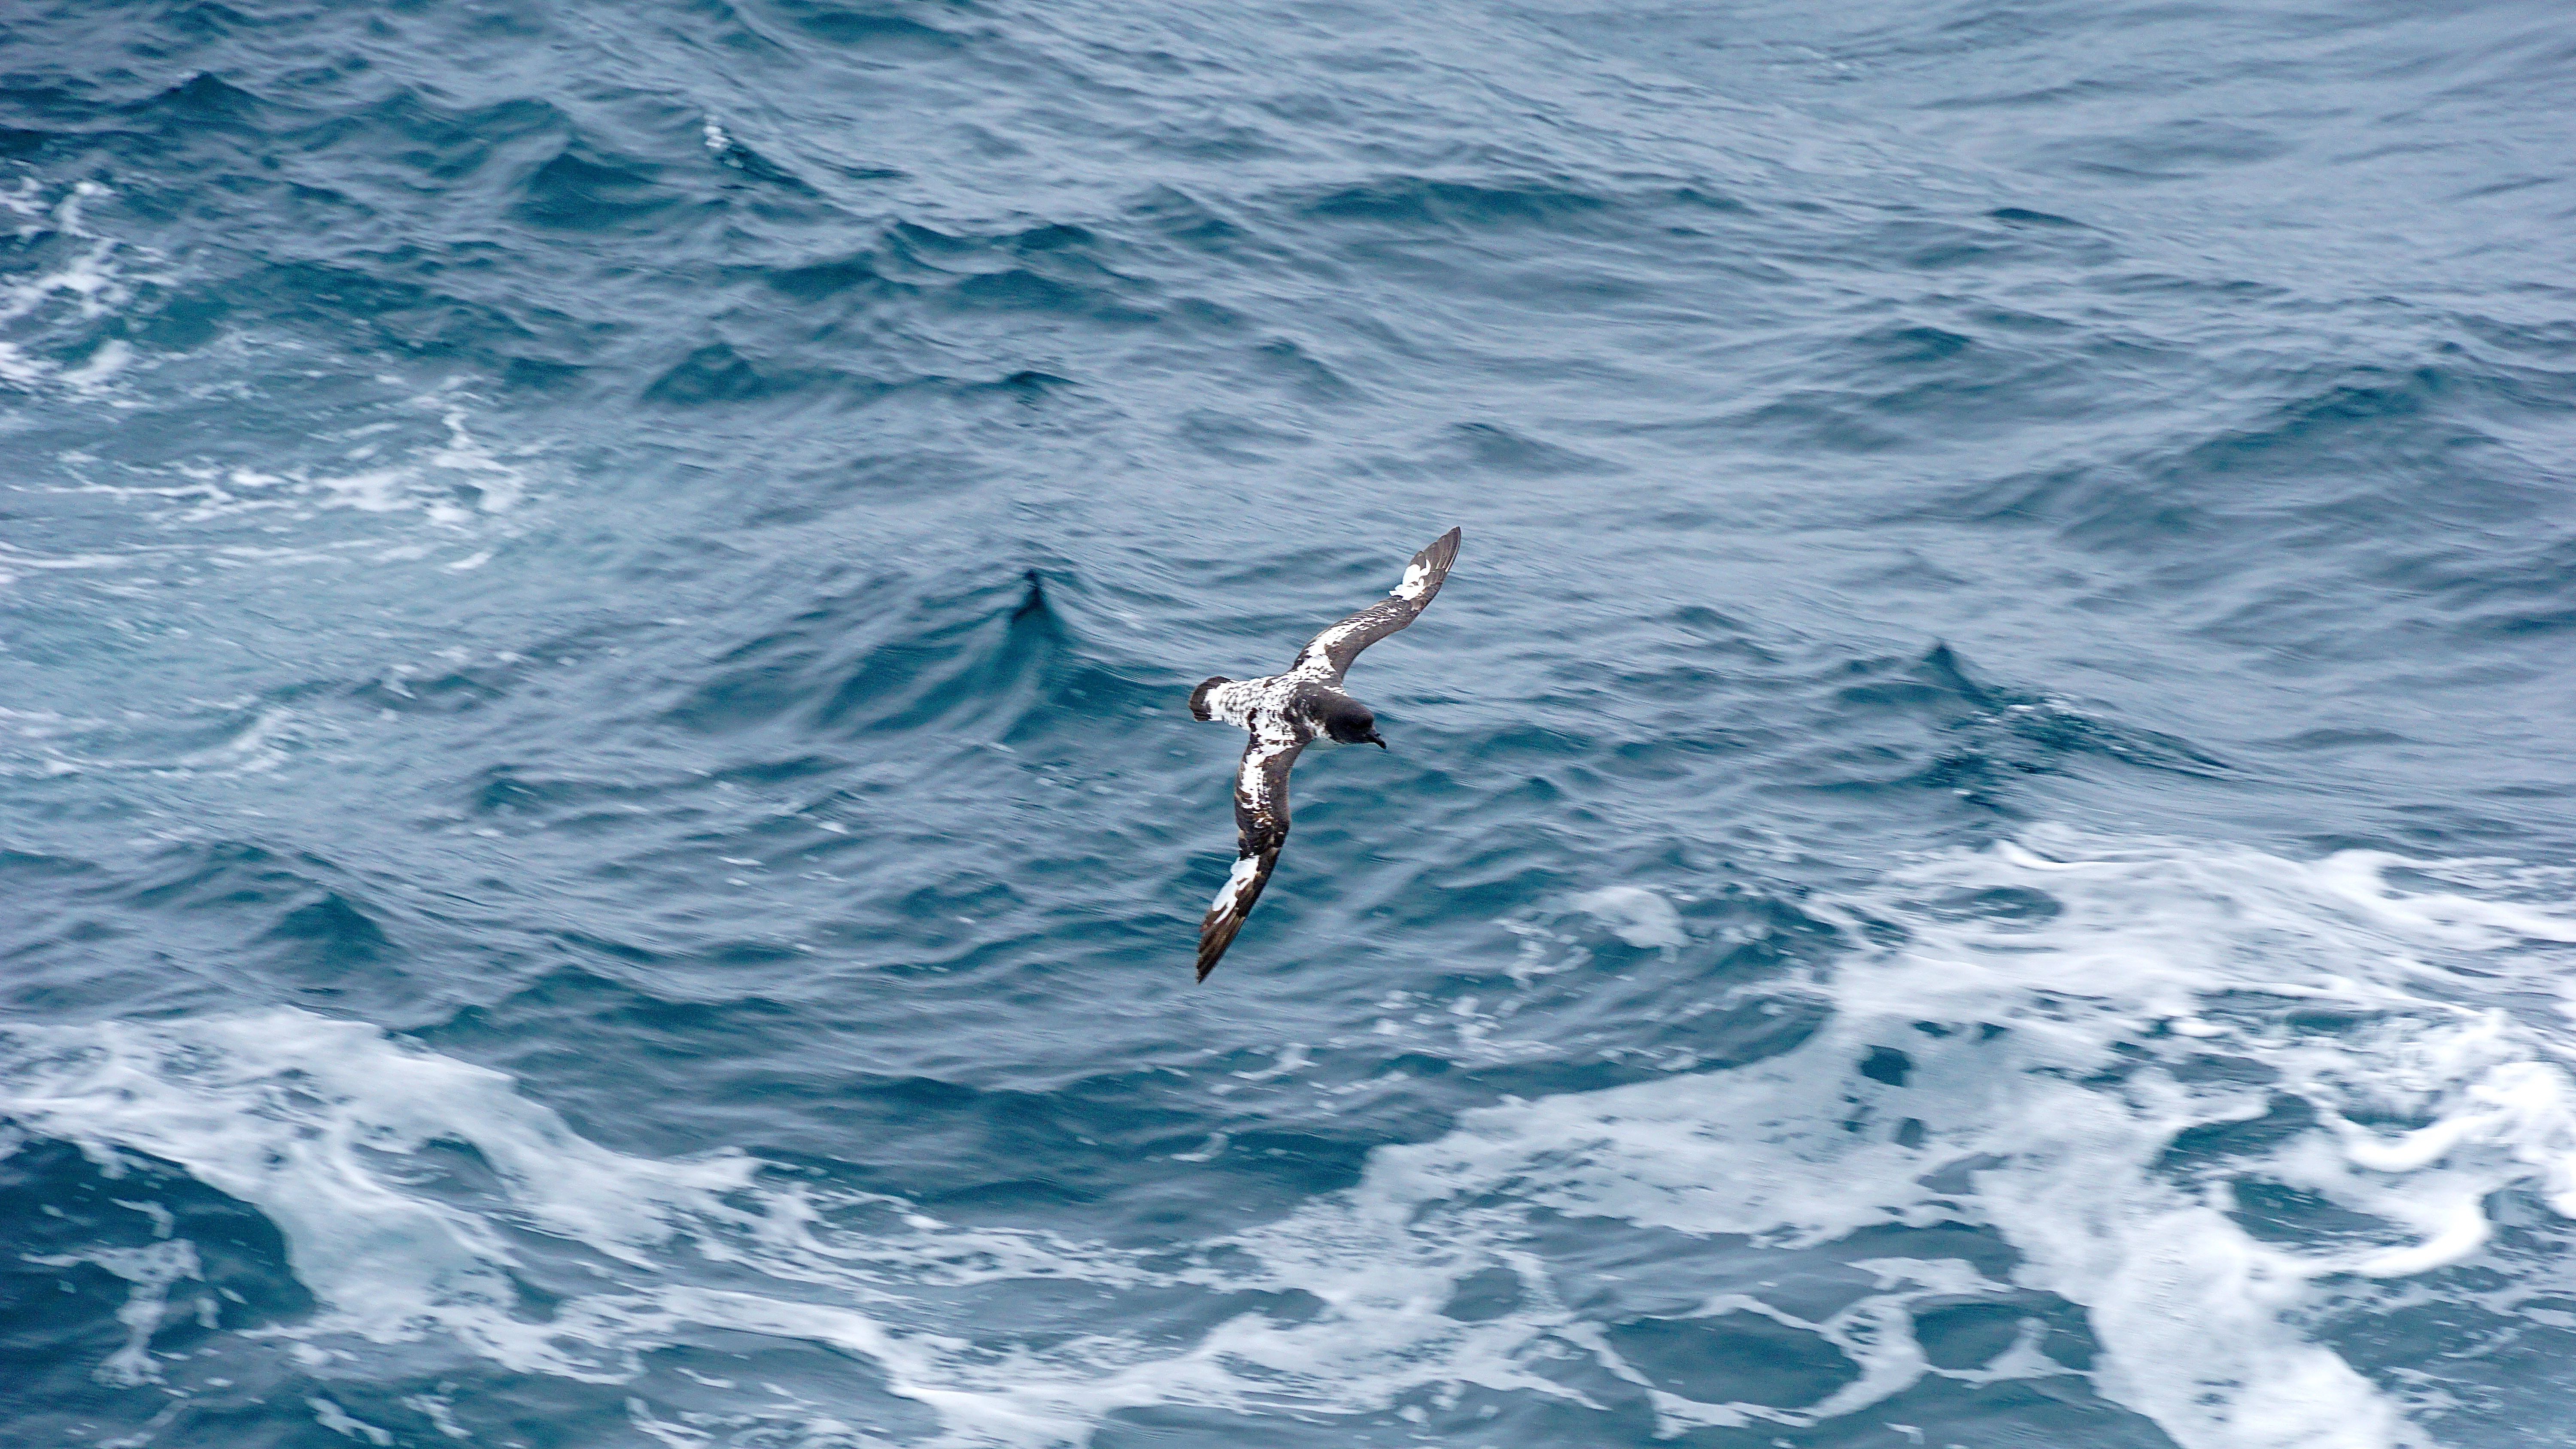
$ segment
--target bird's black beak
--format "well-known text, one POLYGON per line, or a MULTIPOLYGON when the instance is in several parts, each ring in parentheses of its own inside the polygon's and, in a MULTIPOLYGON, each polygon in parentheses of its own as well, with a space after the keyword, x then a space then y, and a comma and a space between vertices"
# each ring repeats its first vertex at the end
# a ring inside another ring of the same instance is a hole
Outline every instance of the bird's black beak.
POLYGON ((1388 748, 1386 741, 1373 731, 1363 739, 1378 745, 1383 750, 1388 748))

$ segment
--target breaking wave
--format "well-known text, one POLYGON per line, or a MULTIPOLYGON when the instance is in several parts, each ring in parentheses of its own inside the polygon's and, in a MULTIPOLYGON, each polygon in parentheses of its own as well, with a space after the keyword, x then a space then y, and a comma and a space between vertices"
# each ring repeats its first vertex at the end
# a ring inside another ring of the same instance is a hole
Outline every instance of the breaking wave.
MULTIPOLYGON (((430 1052, 368 1026, 290 1009, 211 1019, 8 1028, 0 1076, 22 1156, 46 1140, 74 1143, 104 1172, 166 1163, 273 1222, 310 1311, 238 1333, 224 1355, 430 1342, 510 1370, 617 1388, 634 1415, 694 1444, 661 1350, 714 1331, 823 1346, 866 1363, 942 1442, 1027 1446, 1079 1442, 1114 1417, 1157 1408, 1407 1419, 1434 1428, 1555 1413, 1652 1419, 1655 1433, 1824 1423, 1863 1414, 1915 1429, 2020 1382, 2061 1379, 2192 1449, 2366 1449, 2491 1439, 2462 1397, 2420 1393, 2405 1343, 2363 1329, 2402 1297, 2519 1330, 2521 1344, 2464 1373, 2500 1375, 2567 1336, 2537 1244, 2576 1216, 2576 1089, 2560 973, 2576 935, 2563 878, 2501 865, 2347 852, 2317 859, 2044 829, 1988 849, 1935 854, 1822 908, 1848 940, 1830 966, 1763 989, 1830 1008, 1804 1041, 1753 1065, 1481 1107, 1432 1140, 1377 1149, 1358 1184, 1262 1226, 1158 1253, 1069 1240, 1037 1227, 952 1225, 909 1203, 733 1149, 662 1161, 592 1143, 498 1072, 430 1052), (1130 1326, 1044 1331, 1046 1293, 1071 1287, 1130 1326), (2339 1224, 2328 1242, 2266 1230, 2291 1199, 2339 1224), (581 1291, 535 1290, 580 1266, 581 1291)), ((193 1243, 169 1236, 60 1249, 42 1262, 96 1264, 127 1284, 126 1340, 93 1369, 128 1385, 182 1373, 149 1348, 207 1290, 193 1243)), ((1648 948, 1682 932, 1662 898, 1631 888, 1578 901, 1648 948)), ((809 1403, 777 1419, 811 1441, 853 1410, 809 1403)), ((350 1400, 333 1406, 370 1426, 427 1411, 350 1400)))

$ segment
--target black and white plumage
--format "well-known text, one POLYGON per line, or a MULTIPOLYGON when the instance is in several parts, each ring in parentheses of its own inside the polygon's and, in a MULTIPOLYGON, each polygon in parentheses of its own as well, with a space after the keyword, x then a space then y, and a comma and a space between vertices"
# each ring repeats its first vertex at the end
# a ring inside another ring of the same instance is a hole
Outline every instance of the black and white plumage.
POLYGON ((1290 828, 1288 773, 1300 753, 1313 742, 1386 745, 1377 733, 1373 713, 1339 687, 1350 665, 1367 646, 1407 627, 1437 595, 1455 559, 1462 535, 1455 527, 1412 557, 1402 580, 1387 598, 1326 628, 1304 647, 1285 673, 1239 682, 1219 676, 1202 682, 1190 696, 1193 717, 1243 727, 1251 734, 1238 770, 1234 799, 1239 838, 1237 861, 1203 920, 1196 975, 1202 982, 1231 943, 1266 884, 1290 828))

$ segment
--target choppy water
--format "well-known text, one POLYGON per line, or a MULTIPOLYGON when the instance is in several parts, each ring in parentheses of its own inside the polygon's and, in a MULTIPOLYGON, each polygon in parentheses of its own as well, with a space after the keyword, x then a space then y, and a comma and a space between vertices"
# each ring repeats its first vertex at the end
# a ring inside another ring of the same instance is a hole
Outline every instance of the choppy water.
POLYGON ((1233 4, 23 4, 0 30, 0 1438, 36 1446, 1905 1445, 2358 1449, 2576 1444, 2576 654, 2576 263, 2566 11, 2555 4, 1233 4), (1191 683, 1270 670, 1453 523, 1467 551, 1433 611, 1354 671, 1395 749, 1310 755, 1283 868, 1216 978, 1190 986, 1196 917, 1230 862, 1232 737, 1186 718, 1191 683))

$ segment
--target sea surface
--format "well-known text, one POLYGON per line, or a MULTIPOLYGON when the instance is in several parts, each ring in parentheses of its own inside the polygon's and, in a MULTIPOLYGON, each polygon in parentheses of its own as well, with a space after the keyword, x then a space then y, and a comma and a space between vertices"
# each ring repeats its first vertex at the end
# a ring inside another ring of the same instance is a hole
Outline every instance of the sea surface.
POLYGON ((0 1442, 32 1449, 1281 1449, 1428 1444, 1520 1449, 2535 1449, 2576 1444, 2576 35, 2564 0, 1764 0, 1667 6, 1563 0, 16 1, 0 9, 0 1442), (1191 685, 1273 671, 1453 524, 1465 550, 1437 604, 1352 671, 1393 749, 1308 752, 1281 868, 1217 974, 1191 982, 1198 917, 1230 866, 1236 733, 1188 717, 1191 685))

